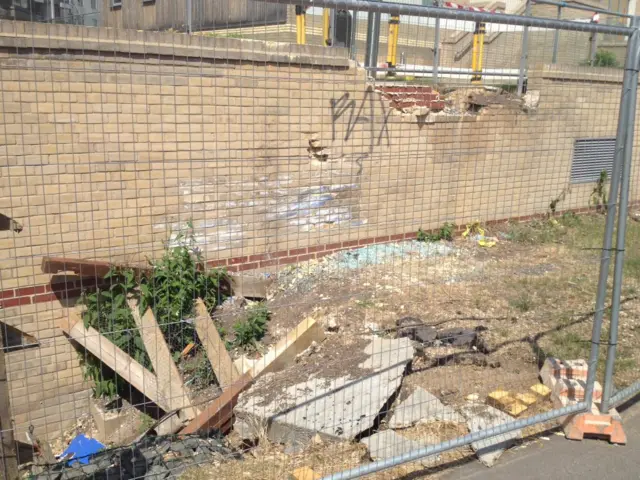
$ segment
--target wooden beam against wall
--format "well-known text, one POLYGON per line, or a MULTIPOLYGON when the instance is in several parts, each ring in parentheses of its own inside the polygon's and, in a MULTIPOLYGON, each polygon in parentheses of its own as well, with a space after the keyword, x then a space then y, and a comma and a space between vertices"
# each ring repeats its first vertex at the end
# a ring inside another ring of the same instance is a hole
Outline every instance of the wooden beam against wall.
POLYGON ((136 300, 129 300, 129 305, 135 322, 138 328, 158 381, 158 389, 167 397, 172 410, 181 409, 181 419, 188 420, 195 418, 197 413, 192 406, 181 376, 173 360, 171 353, 151 308, 148 308, 141 318, 136 300))
POLYGON ((233 415, 233 411, 240 393, 248 388, 259 375, 288 366, 294 361, 297 354, 305 349, 314 341, 320 342, 326 337, 320 325, 313 319, 309 318, 304 320, 285 337, 278 342, 275 348, 256 363, 253 368, 242 375, 223 391, 222 395, 209 404, 205 410, 179 433, 184 434, 190 434, 218 429, 228 428, 229 422, 233 415))
POLYGON ((202 300, 198 298, 195 305, 196 313, 196 318, 194 322, 198 336, 204 347, 209 361, 218 381, 219 385, 224 389, 229 386, 238 379, 240 375, 233 362, 219 333, 215 324, 209 315, 206 306, 202 300))
POLYGON ((92 327, 86 328, 77 313, 71 311, 69 317, 61 319, 58 325, 61 330, 86 349, 119 375, 126 381, 165 411, 167 412, 173 409, 170 400, 158 388, 158 378, 92 327))

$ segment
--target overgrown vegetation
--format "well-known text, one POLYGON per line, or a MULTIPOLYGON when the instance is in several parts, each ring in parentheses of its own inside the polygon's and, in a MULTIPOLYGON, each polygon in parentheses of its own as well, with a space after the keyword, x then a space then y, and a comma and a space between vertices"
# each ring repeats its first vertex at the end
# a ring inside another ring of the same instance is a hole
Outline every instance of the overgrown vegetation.
POLYGON ((267 329, 267 323, 270 317, 270 313, 267 307, 264 303, 257 303, 249 307, 246 318, 234 324, 233 328, 235 336, 235 340, 230 346, 248 349, 255 349, 258 341, 262 339, 266 333, 267 329))
POLYGON ((437 230, 433 232, 425 231, 421 228, 417 231, 417 240, 423 242, 436 242, 441 240, 452 241, 455 230, 455 224, 449 222, 445 222, 442 227, 437 230))
POLYGON ((619 67, 619 63, 614 53, 610 51, 606 50, 598 50, 596 53, 595 58, 591 66, 600 67, 608 67, 612 68, 619 67))
MULTIPOLYGON (((99 288, 92 292, 84 292, 80 302, 86 307, 83 317, 85 328, 93 327, 146 368, 152 371, 152 366, 128 304, 129 299, 136 300, 141 314, 151 308, 168 344, 170 351, 180 353, 188 343, 195 341, 197 337, 192 324, 186 320, 193 314, 195 298, 201 297, 210 311, 225 299, 220 286, 226 275, 224 270, 203 268, 204 262, 200 252, 196 247, 192 227, 189 223, 187 231, 176 236, 171 245, 167 244, 163 256, 157 261, 150 261, 150 270, 137 278, 132 269, 112 268, 105 278, 110 282, 109 288, 99 288)), ((90 353, 82 359, 85 379, 94 380, 94 393, 96 397, 113 397, 121 385, 122 380, 90 353)))
POLYGON ((606 170, 602 170, 599 177, 590 196, 589 202, 590 206, 595 206, 598 211, 602 211, 607 201, 607 189, 606 185, 608 180, 608 174, 606 170))

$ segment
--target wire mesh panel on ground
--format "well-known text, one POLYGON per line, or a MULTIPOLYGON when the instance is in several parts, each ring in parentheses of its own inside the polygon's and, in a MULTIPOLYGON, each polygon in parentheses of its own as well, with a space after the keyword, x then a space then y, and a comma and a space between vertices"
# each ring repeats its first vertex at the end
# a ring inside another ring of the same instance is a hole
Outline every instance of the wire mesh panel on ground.
MULTIPOLYGON (((607 369, 597 356, 616 208, 638 200, 635 184, 628 185, 635 91, 622 54, 603 67, 590 58, 593 34, 630 36, 630 27, 440 7, 425 7, 362 1, 313 2, 318 12, 271 2, 237 9, 234 2, 103 3, 100 27, 0 20, 1 196, 0 316, 7 383, 0 384, 5 477, 17 466, 39 479, 115 475, 119 478, 284 478, 306 474, 334 478, 393 478, 434 472, 473 456, 492 466, 506 448, 529 440, 600 400, 603 386, 593 380, 607 369), (288 24, 297 13, 299 26, 322 35, 319 45, 293 45, 288 24), (376 12, 381 20, 379 39, 364 27, 376 12), (552 65, 548 46, 556 44, 560 52, 552 65)), ((614 380, 619 387, 631 383, 636 362, 631 331, 627 345, 620 345, 614 380)), ((621 305, 633 320, 635 252, 628 247, 621 305)))

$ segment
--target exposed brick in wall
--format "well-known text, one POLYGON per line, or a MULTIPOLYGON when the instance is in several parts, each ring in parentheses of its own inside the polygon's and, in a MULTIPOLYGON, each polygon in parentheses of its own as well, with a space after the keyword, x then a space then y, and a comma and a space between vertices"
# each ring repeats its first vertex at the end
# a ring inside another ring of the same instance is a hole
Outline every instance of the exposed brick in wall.
POLYGON ((406 109, 420 107, 424 107, 428 108, 432 111, 439 111, 445 108, 445 102, 441 100, 438 92, 427 86, 382 86, 376 88, 390 103, 393 108, 400 109, 406 109))

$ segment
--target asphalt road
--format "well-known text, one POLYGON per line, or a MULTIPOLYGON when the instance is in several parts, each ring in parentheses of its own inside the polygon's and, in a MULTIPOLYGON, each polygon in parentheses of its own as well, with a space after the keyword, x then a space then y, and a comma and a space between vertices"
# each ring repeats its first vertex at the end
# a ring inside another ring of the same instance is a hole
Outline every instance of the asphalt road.
POLYGON ((543 479, 547 480, 577 478, 583 480, 640 479, 640 401, 621 412, 624 427, 627 438, 627 446, 610 445, 606 440, 588 439, 578 442, 568 440, 561 436, 550 434, 547 440, 538 440, 526 447, 505 452, 494 467, 488 468, 476 461, 451 469, 439 478, 449 480, 514 480, 543 479))

